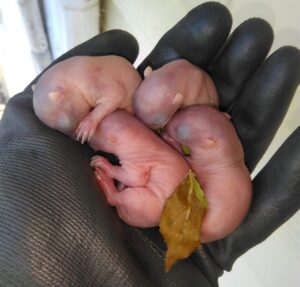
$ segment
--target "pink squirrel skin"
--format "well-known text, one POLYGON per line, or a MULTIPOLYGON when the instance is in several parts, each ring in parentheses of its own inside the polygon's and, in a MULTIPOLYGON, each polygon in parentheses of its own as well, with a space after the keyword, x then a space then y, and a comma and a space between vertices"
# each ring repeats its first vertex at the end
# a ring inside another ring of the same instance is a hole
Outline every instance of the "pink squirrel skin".
POLYGON ((145 126, 131 114, 123 110, 118 110, 104 118, 98 126, 95 133, 91 138, 89 143, 92 148, 96 150, 102 150, 117 155, 120 161, 121 166, 114 166, 101 156, 96 156, 92 159, 91 164, 95 169, 96 178, 110 205, 115 206, 119 215, 124 221, 130 225, 138 227, 152 227, 158 225, 161 213, 165 202, 168 198, 187 175, 189 167, 186 161, 181 155, 145 126), (122 188, 118 190, 114 185, 113 178, 122 183, 122 188))
POLYGON ((134 112, 136 116, 152 129, 156 129, 164 127, 178 109, 191 105, 200 104, 210 105, 216 107, 218 106, 218 98, 216 89, 213 82, 208 74, 203 70, 183 59, 173 61, 150 73, 145 78, 134 94, 133 101, 134 112))
POLYGON ((141 83, 141 77, 129 61, 122 57, 109 55, 93 57, 85 56, 76 56, 63 61, 49 68, 41 77, 34 88, 33 99, 33 104, 34 110, 39 119, 48 126, 61 132, 75 139, 79 139, 83 142, 92 136, 99 122, 107 115, 117 109, 122 109, 132 112, 132 97, 134 92, 141 83))
POLYGON ((189 147, 191 155, 186 157, 189 164, 196 175, 205 193, 208 200, 208 210, 203 222, 202 231, 202 242, 208 242, 223 238, 231 233, 241 223, 248 211, 250 205, 252 194, 252 187, 250 175, 245 165, 243 149, 229 116, 211 107, 198 105, 179 110, 166 127, 163 136, 169 143, 177 149, 181 151, 180 144, 183 144, 189 147))

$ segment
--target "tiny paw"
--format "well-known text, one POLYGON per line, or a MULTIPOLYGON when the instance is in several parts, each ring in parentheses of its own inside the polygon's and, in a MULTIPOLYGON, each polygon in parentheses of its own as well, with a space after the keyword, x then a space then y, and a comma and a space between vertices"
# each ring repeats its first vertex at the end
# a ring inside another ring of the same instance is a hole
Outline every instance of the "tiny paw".
POLYGON ((76 130, 77 138, 78 142, 81 138, 81 142, 82 144, 87 140, 88 142, 95 132, 97 127, 97 122, 93 121, 90 117, 87 116, 80 122, 76 130))
POLYGON ((101 167, 101 166, 106 164, 107 162, 107 161, 104 157, 97 155, 95 157, 94 155, 91 159, 91 166, 94 167, 101 167))
POLYGON ((104 194, 108 203, 112 206, 116 205, 115 204, 113 193, 114 188, 112 187, 113 183, 112 179, 106 175, 106 173, 100 168, 96 168, 94 172, 94 173, 96 180, 97 183, 100 189, 104 194))

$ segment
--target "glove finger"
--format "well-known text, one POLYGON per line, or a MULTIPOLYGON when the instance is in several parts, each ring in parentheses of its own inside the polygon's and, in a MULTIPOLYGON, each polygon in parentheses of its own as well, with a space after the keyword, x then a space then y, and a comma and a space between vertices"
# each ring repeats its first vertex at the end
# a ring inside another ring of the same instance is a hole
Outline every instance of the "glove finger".
POLYGON ((241 141, 244 148, 246 164, 251 172, 268 147, 274 136, 286 113, 300 80, 300 52, 297 48, 287 46, 279 49, 269 57, 253 76, 245 86, 241 95, 229 110, 234 124, 241 141))
POLYGON ((98 35, 75 47, 64 54, 51 63, 36 79, 31 82, 31 83, 25 90, 29 89, 32 85, 36 83, 41 74, 50 67, 59 62, 71 57, 78 56, 92 56, 115 55, 120 56, 125 58, 132 63, 136 60, 138 54, 139 48, 138 43, 134 37, 129 33, 125 31, 119 30, 109 30, 111 31, 104 32, 98 35))
POLYGON ((192 10, 160 39, 160 40, 146 59, 142 62, 138 68, 141 75, 147 66, 151 66, 154 70, 173 60, 180 58, 184 58, 195 64, 205 69, 215 56, 226 39, 230 31, 232 21, 230 13, 225 6, 215 2, 209 2, 200 5, 192 10))
POLYGON ((253 182, 254 193, 251 207, 248 215, 243 222, 232 235, 224 239, 207 245, 207 247, 217 262, 227 270, 230 270, 235 260, 249 249, 265 240, 274 231, 299 210, 300 206, 300 196, 299 192, 300 188, 300 127, 298 127, 275 154, 264 168, 255 178, 253 182))
POLYGON ((236 28, 223 48, 221 52, 210 66, 209 71, 217 87, 221 110, 226 111, 241 92, 246 82, 255 71, 260 66, 270 50, 273 40, 273 32, 271 26, 262 19, 254 18, 246 21, 236 28))

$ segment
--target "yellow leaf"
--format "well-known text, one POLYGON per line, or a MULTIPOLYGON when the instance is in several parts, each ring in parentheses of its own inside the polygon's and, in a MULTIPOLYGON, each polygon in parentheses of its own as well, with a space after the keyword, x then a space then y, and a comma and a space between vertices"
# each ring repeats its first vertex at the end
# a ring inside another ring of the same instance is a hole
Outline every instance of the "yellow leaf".
POLYGON ((160 220, 160 231, 167 245, 167 251, 165 261, 165 265, 166 271, 169 271, 172 266, 179 260, 186 258, 200 245, 201 228, 203 219, 207 208, 207 201, 205 196, 194 173, 190 170, 185 180, 180 184, 172 195, 168 199, 165 204, 160 220))
POLYGON ((186 145, 185 144, 181 144, 181 147, 183 152, 185 156, 190 156, 191 154, 190 148, 186 145))

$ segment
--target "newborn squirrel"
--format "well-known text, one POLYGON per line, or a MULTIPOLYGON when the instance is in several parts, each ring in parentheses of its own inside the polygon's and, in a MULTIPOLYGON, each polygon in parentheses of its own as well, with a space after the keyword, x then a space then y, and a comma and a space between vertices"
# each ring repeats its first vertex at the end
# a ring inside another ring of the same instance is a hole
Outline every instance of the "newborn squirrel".
POLYGON ((81 140, 82 143, 89 139, 94 133, 98 124, 105 117, 117 109, 122 109, 132 112, 132 97, 134 92, 141 83, 141 77, 130 62, 123 57, 115 56, 99 56, 95 57, 85 56, 76 56, 58 63, 51 67, 43 74, 34 87, 33 96, 33 105, 35 113, 41 121, 48 126, 61 132, 69 136, 74 139, 81 140))

